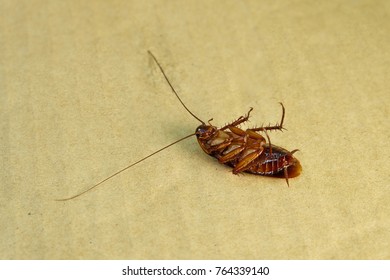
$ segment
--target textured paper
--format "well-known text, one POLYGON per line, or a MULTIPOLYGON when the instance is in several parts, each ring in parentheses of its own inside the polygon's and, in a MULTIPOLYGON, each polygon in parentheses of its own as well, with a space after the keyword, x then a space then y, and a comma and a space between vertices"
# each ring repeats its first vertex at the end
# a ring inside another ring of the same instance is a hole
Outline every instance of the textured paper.
POLYGON ((390 259, 389 118, 390 5, 388 1, 134 1, 0 1, 0 115, 1 131, 0 258, 5 259, 390 259), (289 150, 300 149, 296 154, 304 168, 301 176, 291 180, 289 189, 284 180, 251 175, 233 176, 229 169, 203 153, 194 138, 186 140, 128 170, 81 197, 67 202, 54 201, 80 192, 131 163, 186 135, 194 132, 199 123, 183 109, 149 56, 147 49, 155 54, 187 106, 204 121, 214 118, 212 123, 221 126, 254 109, 249 127, 279 122, 281 114, 280 101, 286 106, 286 131, 270 133, 272 142, 289 150))

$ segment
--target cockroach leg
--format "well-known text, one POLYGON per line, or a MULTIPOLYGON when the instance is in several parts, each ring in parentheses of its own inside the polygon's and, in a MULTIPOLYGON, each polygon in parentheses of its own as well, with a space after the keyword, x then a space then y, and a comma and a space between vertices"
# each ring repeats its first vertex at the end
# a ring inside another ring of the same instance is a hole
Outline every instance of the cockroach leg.
POLYGON ((272 146, 270 138, 267 132, 267 130, 264 130, 264 132, 268 140, 270 153, 270 157, 272 157, 272 146))
POLYGON ((225 130, 230 127, 235 126, 236 126, 247 121, 248 121, 248 120, 250 116, 250 114, 253 109, 251 106, 247 114, 245 115, 247 116, 241 116, 236 120, 231 123, 228 124, 221 128, 220 130, 225 130))
POLYGON ((279 127, 280 125, 281 129, 283 128, 283 124, 285 115, 285 108, 282 102, 279 102, 279 103, 282 107, 282 115, 280 123, 279 127))
POLYGON ((289 188, 288 172, 287 167, 285 167, 284 170, 284 175, 286 182, 289 188))
POLYGON ((277 124, 273 126, 270 125, 266 126, 262 126, 257 128, 253 128, 249 130, 256 131, 274 130, 278 130, 282 131, 284 128, 283 129, 283 124, 285 116, 285 110, 284 106, 281 102, 279 103, 282 107, 282 115, 281 119, 280 124, 277 124))

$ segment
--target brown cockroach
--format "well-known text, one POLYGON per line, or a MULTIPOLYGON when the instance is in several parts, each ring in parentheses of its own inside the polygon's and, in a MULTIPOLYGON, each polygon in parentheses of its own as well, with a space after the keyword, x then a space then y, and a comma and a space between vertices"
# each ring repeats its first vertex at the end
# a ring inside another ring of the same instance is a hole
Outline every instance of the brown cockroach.
POLYGON ((244 130, 238 127, 241 123, 247 122, 253 109, 251 107, 245 116, 241 116, 236 120, 220 128, 212 125, 210 119, 207 124, 190 111, 181 99, 168 78, 159 62, 151 51, 147 51, 157 65, 171 89, 187 112, 201 123, 192 134, 186 136, 162 148, 118 171, 86 190, 69 198, 59 199, 56 201, 64 201, 73 199, 93 189, 117 175, 141 162, 175 144, 195 135, 200 146, 205 153, 217 159, 220 163, 233 167, 232 174, 237 174, 244 172, 260 175, 284 178, 289 187, 288 179, 298 176, 302 169, 299 161, 293 155, 297 150, 290 151, 272 144, 267 131, 278 130, 282 131, 285 114, 285 108, 281 102, 282 112, 280 124, 257 127, 244 130), (264 137, 257 132, 263 132, 267 138, 268 144, 264 137))

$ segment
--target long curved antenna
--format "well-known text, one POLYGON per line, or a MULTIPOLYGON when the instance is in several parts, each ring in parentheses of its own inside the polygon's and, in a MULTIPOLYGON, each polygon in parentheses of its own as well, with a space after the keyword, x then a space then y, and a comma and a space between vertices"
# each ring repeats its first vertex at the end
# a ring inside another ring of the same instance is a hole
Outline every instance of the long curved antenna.
POLYGON ((148 50, 148 52, 151 56, 158 66, 163 75, 173 92, 176 96, 180 102, 187 111, 189 113, 196 119, 203 124, 205 124, 205 123, 190 111, 183 102, 176 91, 173 86, 169 80, 162 67, 156 58, 151 51, 148 50))
POLYGON ((73 199, 82 195, 88 192, 117 175, 130 168, 141 162, 154 155, 160 152, 177 143, 190 137, 195 135, 195 133, 188 135, 168 145, 154 152, 132 164, 120 170, 108 177, 98 183, 86 190, 80 193, 75 195, 68 198, 60 199, 55 199, 55 201, 65 201, 73 199))

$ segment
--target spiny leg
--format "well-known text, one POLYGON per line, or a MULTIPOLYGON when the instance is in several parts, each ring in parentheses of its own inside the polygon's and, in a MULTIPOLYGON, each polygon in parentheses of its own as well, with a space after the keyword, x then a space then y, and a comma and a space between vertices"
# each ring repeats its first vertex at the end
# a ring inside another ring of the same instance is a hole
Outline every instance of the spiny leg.
POLYGON ((230 127, 239 125, 240 124, 245 122, 249 119, 250 115, 250 114, 253 109, 251 106, 248 112, 245 116, 241 116, 236 120, 231 123, 228 124, 221 128, 220 130, 224 130, 230 127))
POLYGON ((282 115, 281 119, 280 124, 277 124, 273 126, 263 126, 255 128, 249 129, 253 131, 258 131, 275 130, 283 130, 283 124, 285 116, 285 110, 284 106, 280 101, 280 105, 282 106, 282 115))
MULTIPOLYGON (((253 109, 251 107, 246 116, 242 116, 235 121, 231 124, 227 125, 227 129, 228 129, 234 134, 238 136, 231 142, 230 147, 225 151, 222 156, 218 159, 220 163, 225 163, 235 159, 235 157, 248 148, 248 139, 251 139, 252 141, 256 141, 256 143, 260 142, 265 144, 265 138, 256 132, 252 132, 247 130, 245 131, 236 126, 242 122, 248 120, 250 113, 253 109)), ((240 167, 238 166, 233 169, 233 173, 237 175, 240 171, 241 173, 240 169, 244 169, 249 162, 254 160, 254 158, 248 160, 244 159, 240 160, 240 167)), ((255 149, 259 148, 257 144, 255 149)), ((257 157, 258 156, 252 156, 257 157)))
POLYGON ((270 130, 281 130, 283 129, 283 125, 285 114, 285 109, 282 103, 279 104, 282 106, 282 115, 280 123, 273 126, 263 126, 256 128, 247 129, 247 133, 255 133, 256 131, 260 131, 264 132, 268 140, 269 152, 269 156, 272 157, 272 144, 269 136, 267 131, 270 130))
MULTIPOLYGON (((284 175, 286 182, 289 188, 289 182, 288 177, 289 179, 288 172, 288 167, 284 167, 284 175)), ((296 150, 293 150, 289 153, 293 154, 298 151, 300 150, 298 149, 294 149, 296 150)))

